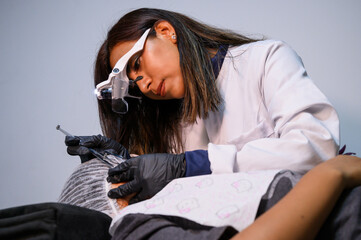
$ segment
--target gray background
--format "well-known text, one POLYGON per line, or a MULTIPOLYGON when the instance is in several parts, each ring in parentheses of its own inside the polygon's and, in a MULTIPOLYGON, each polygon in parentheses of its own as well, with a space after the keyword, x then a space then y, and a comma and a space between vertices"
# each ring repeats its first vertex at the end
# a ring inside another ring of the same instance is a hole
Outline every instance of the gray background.
POLYGON ((113 24, 126 12, 141 7, 152 7, 172 10, 180 12, 212 25, 235 30, 241 33, 283 40, 290 44, 301 56, 309 74, 316 84, 328 97, 338 111, 341 122, 341 144, 347 144, 348 150, 361 154, 361 96, 359 92, 361 88, 361 1, 356 0, 302 1, 234 1, 196 1, 192 0, 172 1, 131 1, 111 0, 107 1, 71 0, 54 1, 42 0, 0 0, 0 102, 1 106, 0 129, 0 148, 1 152, 0 169, 0 208, 50 201, 56 201, 64 183, 73 170, 80 162, 77 157, 68 156, 64 143, 64 135, 54 129, 59 124, 74 135, 87 135, 101 133, 97 112, 96 98, 93 94, 92 75, 95 55, 109 28, 113 24))

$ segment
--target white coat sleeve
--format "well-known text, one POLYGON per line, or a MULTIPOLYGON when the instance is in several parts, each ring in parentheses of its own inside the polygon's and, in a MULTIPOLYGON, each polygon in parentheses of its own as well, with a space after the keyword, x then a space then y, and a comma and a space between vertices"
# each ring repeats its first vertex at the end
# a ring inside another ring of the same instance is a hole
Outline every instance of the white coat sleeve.
MULTIPOLYGON (((339 145, 339 121, 336 111, 308 76, 301 59, 289 46, 282 42, 278 42, 268 49, 264 59, 263 69, 259 69, 263 74, 259 83, 262 99, 272 122, 274 134, 269 138, 262 138, 247 142, 241 149, 235 150, 234 159, 222 160, 216 159, 209 155, 213 173, 219 173, 217 165, 221 165, 220 161, 230 166, 235 172, 265 169, 288 169, 301 172, 307 171, 317 164, 336 155, 339 145)), ((230 151, 217 145, 209 144, 208 151, 230 151)))

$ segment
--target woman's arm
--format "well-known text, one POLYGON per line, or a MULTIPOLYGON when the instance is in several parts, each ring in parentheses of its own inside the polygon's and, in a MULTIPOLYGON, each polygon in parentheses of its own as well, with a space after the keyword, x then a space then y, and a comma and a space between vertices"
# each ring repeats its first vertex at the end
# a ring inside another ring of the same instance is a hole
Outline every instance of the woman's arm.
POLYGON ((217 152, 222 155, 221 149, 229 153, 230 149, 224 150, 222 144, 234 146, 234 156, 230 157, 228 161, 213 154, 209 155, 213 173, 220 173, 273 169, 286 169, 304 173, 318 164, 337 155, 339 144, 339 121, 337 113, 325 96, 317 87, 308 75, 300 57, 291 47, 281 41, 266 41, 253 44, 238 57, 234 59, 235 68, 230 66, 227 70, 227 80, 221 90, 226 91, 225 102, 226 110, 222 116, 210 116, 205 126, 217 126, 214 131, 207 127, 210 141, 215 144, 208 146, 208 151, 217 152), (229 167, 230 171, 223 171, 223 167, 226 162, 229 167), (238 127, 244 125, 250 128, 238 127), (220 131, 224 129, 224 134, 220 131))
POLYGON ((361 159, 353 156, 348 156, 340 155, 317 166, 308 172, 292 190, 278 203, 268 211, 258 218, 255 222, 235 236, 234 239, 265 239, 269 240, 276 239, 313 239, 316 235, 344 189, 360 185, 361 183, 361 159))

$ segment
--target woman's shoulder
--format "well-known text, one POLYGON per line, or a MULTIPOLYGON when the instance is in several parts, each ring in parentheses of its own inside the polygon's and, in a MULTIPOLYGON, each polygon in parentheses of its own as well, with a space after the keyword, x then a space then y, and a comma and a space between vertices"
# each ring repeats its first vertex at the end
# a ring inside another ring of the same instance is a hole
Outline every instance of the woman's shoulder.
POLYGON ((279 47, 282 46, 290 47, 289 46, 286 42, 285 42, 281 40, 272 39, 269 39, 265 40, 261 40, 254 42, 245 44, 238 46, 232 46, 229 48, 229 52, 232 53, 241 53, 247 51, 266 52, 279 47))
POLYGON ((267 60, 271 56, 275 56, 275 52, 278 58, 279 57, 287 55, 291 55, 293 56, 297 55, 296 53, 290 45, 284 41, 280 40, 270 39, 262 40, 242 45, 238 46, 231 46, 228 51, 227 56, 233 58, 243 58, 252 59, 254 58, 259 59, 263 59, 267 60))

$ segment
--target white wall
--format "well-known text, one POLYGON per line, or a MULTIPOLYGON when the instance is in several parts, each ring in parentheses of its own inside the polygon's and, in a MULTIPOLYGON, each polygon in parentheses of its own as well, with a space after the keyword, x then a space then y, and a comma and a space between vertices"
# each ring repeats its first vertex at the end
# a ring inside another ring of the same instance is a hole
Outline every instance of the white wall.
POLYGON ((181 12, 215 26, 227 28, 248 34, 263 34, 270 38, 280 39, 289 43, 301 56, 309 74, 334 105, 338 112, 341 120, 341 142, 348 145, 348 150, 361 154, 361 72, 361 13, 361 2, 356 0, 340 1, 269 1, 206 1, 183 0, 179 1, 129 1, 111 0, 105 1, 73 0, 59 1, 35 0, 2 0, 0 4, 0 100, 1 107, 0 138, 0 208, 50 201, 56 201, 65 181, 79 162, 78 157, 67 156, 63 135, 55 129, 57 123, 75 135, 87 135, 100 133, 96 102, 92 92, 92 72, 96 52, 111 25, 126 12, 141 7, 149 7, 162 8, 181 12))

